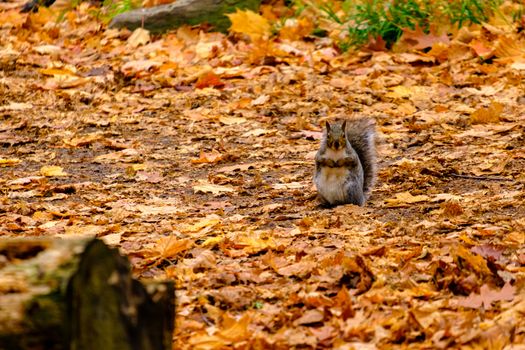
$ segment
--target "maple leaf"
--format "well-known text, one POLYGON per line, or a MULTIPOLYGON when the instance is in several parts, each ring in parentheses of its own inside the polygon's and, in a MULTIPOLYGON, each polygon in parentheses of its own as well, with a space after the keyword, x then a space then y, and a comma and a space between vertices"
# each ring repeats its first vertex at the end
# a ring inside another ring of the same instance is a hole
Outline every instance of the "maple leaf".
POLYGON ((153 250, 150 252, 153 256, 157 256, 159 258, 167 259, 176 257, 179 254, 189 249, 193 246, 193 241, 190 239, 178 239, 174 236, 170 236, 166 237, 163 237, 157 241, 157 243, 153 250))
POLYGON ((226 14, 232 23, 231 27, 228 29, 232 32, 242 33, 247 35, 254 41, 261 38, 269 36, 271 31, 271 27, 267 19, 249 10, 241 10, 237 9, 236 13, 226 14))

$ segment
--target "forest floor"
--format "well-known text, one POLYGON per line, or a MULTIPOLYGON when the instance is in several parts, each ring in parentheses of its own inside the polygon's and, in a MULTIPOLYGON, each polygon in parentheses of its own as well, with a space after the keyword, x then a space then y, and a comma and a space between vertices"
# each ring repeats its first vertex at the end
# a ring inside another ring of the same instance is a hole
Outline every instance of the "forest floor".
POLYGON ((161 37, 108 29, 91 17, 85 5, 67 14, 64 23, 51 22, 47 11, 22 16, 5 3, 0 11, 0 231, 2 236, 100 237, 130 258, 137 278, 175 279, 177 288, 174 349, 316 348, 361 349, 412 348, 437 349, 523 349, 525 338, 525 64, 496 56, 483 62, 474 47, 456 40, 437 53, 368 51, 340 55, 329 39, 249 42, 234 35, 201 32, 187 27, 161 37), (324 119, 365 115, 375 118, 378 131, 379 172, 377 185, 365 207, 347 205, 329 209, 319 208, 312 180, 314 154, 318 148, 324 119))

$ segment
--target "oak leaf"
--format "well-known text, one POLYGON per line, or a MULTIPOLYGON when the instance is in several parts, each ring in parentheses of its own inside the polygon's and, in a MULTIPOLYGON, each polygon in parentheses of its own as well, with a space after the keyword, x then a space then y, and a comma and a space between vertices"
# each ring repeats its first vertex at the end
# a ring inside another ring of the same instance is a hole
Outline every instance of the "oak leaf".
POLYGON ((486 284, 481 287, 479 294, 471 293, 468 297, 458 298, 458 305, 469 308, 474 308, 476 309, 482 306, 486 309, 490 309, 492 307, 492 303, 498 301, 510 301, 514 299, 516 291, 516 288, 507 282, 500 290, 494 290, 490 288, 486 284))

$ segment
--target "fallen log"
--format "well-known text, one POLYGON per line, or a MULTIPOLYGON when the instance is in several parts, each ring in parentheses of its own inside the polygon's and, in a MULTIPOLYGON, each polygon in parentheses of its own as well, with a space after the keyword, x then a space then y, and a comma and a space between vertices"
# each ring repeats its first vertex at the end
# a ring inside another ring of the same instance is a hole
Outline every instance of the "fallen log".
POLYGON ((129 262, 118 253, 117 249, 111 249, 99 240, 19 239, 2 239, 0 243, 0 349, 33 349, 64 349, 81 350, 85 349, 124 350, 170 350, 174 323, 174 288, 171 282, 156 282, 142 283, 132 278, 129 262))
POLYGON ((233 12, 237 9, 249 9, 256 11, 260 4, 261 0, 179 0, 173 3, 149 8, 145 8, 133 10, 115 16, 110 23, 110 27, 134 29, 142 27, 156 33, 161 32, 184 25, 195 25, 203 23, 210 24, 216 31, 225 31, 231 24, 226 14, 233 12))

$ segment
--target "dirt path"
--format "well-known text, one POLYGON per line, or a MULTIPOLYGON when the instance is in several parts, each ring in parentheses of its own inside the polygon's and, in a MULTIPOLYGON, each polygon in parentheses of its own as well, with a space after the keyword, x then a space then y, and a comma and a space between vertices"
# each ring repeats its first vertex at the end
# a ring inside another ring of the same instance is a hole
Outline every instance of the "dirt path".
POLYGON ((78 26, 65 23, 58 34, 35 21, 31 26, 0 29, 0 226, 2 236, 97 236, 118 247, 132 260, 137 277, 170 278, 177 280, 177 326, 174 349, 255 348, 401 348, 409 344, 422 348, 456 348, 468 346, 499 349, 508 344, 525 342, 523 290, 525 281, 525 138, 525 103, 522 84, 524 72, 499 63, 480 64, 478 58, 466 57, 453 63, 429 63, 424 56, 384 53, 350 57, 334 56, 333 48, 301 42, 293 53, 283 52, 270 66, 252 63, 245 44, 214 34, 199 35, 191 30, 158 38, 137 49, 126 45, 127 36, 100 29, 81 14, 78 26), (331 210, 318 208, 312 183, 313 155, 318 148, 322 119, 347 115, 369 115, 376 119, 380 136, 379 145, 380 172, 376 189, 366 207, 342 206, 331 210), (194 87, 196 79, 212 67, 221 81, 201 90, 194 87), (158 56, 172 58, 174 69, 169 68, 158 56))

